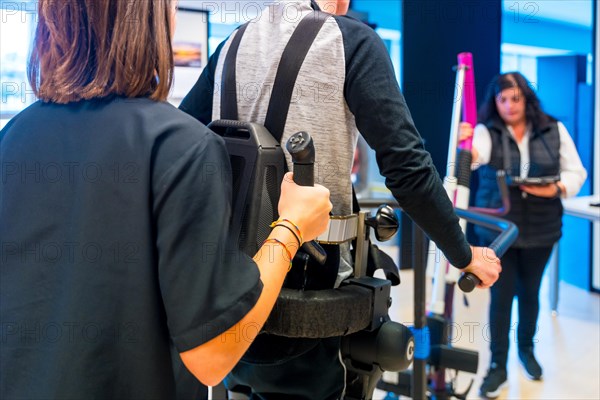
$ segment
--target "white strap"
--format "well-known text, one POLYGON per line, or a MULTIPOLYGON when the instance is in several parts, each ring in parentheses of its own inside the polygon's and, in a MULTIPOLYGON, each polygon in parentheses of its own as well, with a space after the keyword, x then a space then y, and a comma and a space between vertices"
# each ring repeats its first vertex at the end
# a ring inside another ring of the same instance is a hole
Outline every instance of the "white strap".
POLYGON ((352 215, 342 216, 332 216, 330 219, 327 230, 316 239, 319 242, 325 244, 340 244, 351 240, 357 237, 358 215, 353 213, 352 215))

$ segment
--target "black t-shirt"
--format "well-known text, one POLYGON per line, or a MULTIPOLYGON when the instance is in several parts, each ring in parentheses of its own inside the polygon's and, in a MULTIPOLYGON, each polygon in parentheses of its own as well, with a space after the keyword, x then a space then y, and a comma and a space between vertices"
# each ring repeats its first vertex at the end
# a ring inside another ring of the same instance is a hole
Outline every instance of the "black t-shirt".
MULTIPOLYGON (((62 105, 37 102, 11 120, 0 133, 1 158, 0 223, 1 262, 0 275, 1 314, 0 397, 35 399, 174 399, 174 380, 169 348, 171 344, 180 352, 191 349, 232 328, 254 305, 262 289, 258 268, 249 257, 225 248, 230 211, 231 170, 223 141, 200 123, 166 103, 120 97, 62 105)), ((231 333, 243 339, 243 331, 231 333)))

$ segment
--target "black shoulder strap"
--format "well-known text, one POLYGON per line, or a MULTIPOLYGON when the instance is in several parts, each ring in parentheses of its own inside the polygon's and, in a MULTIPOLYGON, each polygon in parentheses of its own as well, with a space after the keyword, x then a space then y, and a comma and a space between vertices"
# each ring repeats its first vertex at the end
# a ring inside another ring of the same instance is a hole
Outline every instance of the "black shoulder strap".
POLYGON ((223 66, 221 84, 221 119, 238 120, 236 77, 236 63, 238 51, 242 38, 248 25, 248 22, 239 28, 231 43, 224 62, 223 66))
MULTIPOLYGON (((281 141, 286 121, 292 94, 298 73, 307 54, 321 28, 326 20, 331 15, 318 11, 314 12, 304 17, 295 30, 284 50, 278 68, 264 125, 276 140, 281 141)), ((221 119, 238 120, 237 98, 236 65, 237 55, 241 40, 248 23, 239 28, 231 43, 224 62, 221 83, 221 119)))
POLYGON ((356 193, 354 185, 352 185, 352 211, 355 215, 356 214, 360 212, 360 206, 356 193))
POLYGON ((318 11, 312 13, 304 17, 295 30, 285 48, 279 65, 274 83, 269 105, 265 120, 265 126, 277 141, 281 141, 285 126, 295 83, 300 69, 306 56, 316 37, 326 20, 331 15, 318 11))

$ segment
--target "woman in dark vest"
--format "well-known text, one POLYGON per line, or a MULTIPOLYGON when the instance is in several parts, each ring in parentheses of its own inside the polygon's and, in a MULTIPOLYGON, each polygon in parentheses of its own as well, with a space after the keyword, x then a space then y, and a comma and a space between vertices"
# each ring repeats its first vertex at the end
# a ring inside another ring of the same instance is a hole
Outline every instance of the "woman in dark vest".
MULTIPOLYGON (((510 210, 506 218, 514 222, 519 228, 519 238, 501 259, 503 271, 499 279, 491 289, 490 322, 490 333, 491 365, 480 389, 480 396, 488 398, 496 398, 507 383, 507 359, 509 347, 509 333, 513 298, 517 296, 519 319, 517 333, 518 354, 527 376, 534 380, 541 380, 542 370, 534 355, 534 338, 539 310, 539 289, 544 270, 554 245, 561 238, 562 216, 563 211, 561 198, 577 195, 587 176, 570 135, 562 123, 542 111, 539 100, 524 76, 516 71, 497 76, 489 86, 487 94, 479 113, 479 124, 474 128, 473 147, 473 166, 479 169, 480 182, 475 201, 478 207, 501 208, 501 200, 496 181, 496 171, 503 168, 510 177, 556 177, 556 182, 540 185, 510 185, 510 210)), ((489 244, 497 234, 482 228, 475 228, 480 241, 489 244)), ((473 135, 473 129, 468 123, 461 123, 461 138, 473 135)))

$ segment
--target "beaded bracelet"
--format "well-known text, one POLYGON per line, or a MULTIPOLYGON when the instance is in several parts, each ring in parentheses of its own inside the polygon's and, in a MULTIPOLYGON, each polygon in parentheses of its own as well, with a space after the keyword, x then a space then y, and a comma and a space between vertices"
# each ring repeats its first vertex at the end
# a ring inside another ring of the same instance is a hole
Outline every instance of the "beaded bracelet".
POLYGON ((296 224, 289 220, 284 218, 282 218, 273 222, 270 226, 272 228, 281 223, 282 222, 287 222, 293 226, 296 230, 297 234, 298 235, 300 244, 304 242, 303 239, 301 232, 299 228, 296 224))
POLYGON ((293 229, 286 225, 281 223, 277 224, 272 228, 280 227, 283 227, 291 232, 298 242, 298 246, 299 248, 302 244, 299 237, 298 236, 294 231, 293 229))
POLYGON ((288 269, 288 273, 291 270, 292 266, 292 257, 290 252, 286 245, 281 241, 277 239, 273 238, 268 238, 270 239, 266 239, 263 243, 263 245, 267 243, 273 242, 282 246, 285 250, 288 256, 289 261, 290 260, 288 269))

